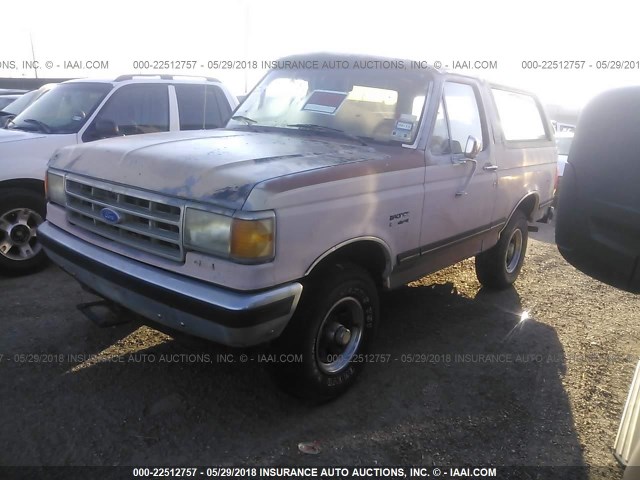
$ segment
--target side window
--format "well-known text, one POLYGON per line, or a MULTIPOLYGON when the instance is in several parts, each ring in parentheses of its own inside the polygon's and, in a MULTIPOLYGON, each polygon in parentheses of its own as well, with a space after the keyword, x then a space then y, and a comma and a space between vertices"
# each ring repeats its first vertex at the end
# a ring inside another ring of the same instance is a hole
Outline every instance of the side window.
POLYGON ((430 151, 435 155, 441 155, 450 154, 450 141, 448 127, 443 103, 441 99, 429 146, 430 151))
POLYGON ((215 86, 196 85, 184 84, 176 84, 175 87, 179 110, 180 126, 180 130, 195 130, 219 128, 225 125, 230 115, 230 109, 227 102, 222 103, 219 98, 218 94, 219 88, 215 86))
POLYGON ((101 138, 105 136, 128 135, 169 131, 169 106, 167 86, 159 84, 148 84, 144 85, 128 85, 120 88, 110 97, 89 128, 87 134, 94 137, 101 138), (112 131, 107 135, 103 134, 104 125, 109 125, 112 131))
POLYGON ((532 96, 500 89, 492 89, 505 140, 510 141, 546 140, 547 136, 542 117, 535 100, 532 96))
POLYGON ((459 154, 463 153, 468 137, 472 136, 476 138, 480 144, 480 151, 484 148, 481 119, 478 106, 478 102, 474 90, 472 86, 465 84, 450 82, 446 82, 444 88, 444 102, 445 102, 451 140, 451 153, 455 154, 459 154))
POLYGON ((196 130, 204 128, 205 96, 205 85, 176 84, 175 87, 179 113, 180 130, 196 130))

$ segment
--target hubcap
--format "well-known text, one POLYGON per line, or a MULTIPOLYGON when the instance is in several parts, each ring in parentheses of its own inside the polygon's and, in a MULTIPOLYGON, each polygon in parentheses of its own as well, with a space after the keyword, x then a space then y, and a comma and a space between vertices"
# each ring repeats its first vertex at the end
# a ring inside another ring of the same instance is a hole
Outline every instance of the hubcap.
POLYGON ((24 208, 11 210, 3 214, 0 218, 0 255, 11 260, 18 261, 28 260, 36 255, 40 252, 41 247, 37 240, 37 226, 43 222, 42 217, 36 212, 30 209, 24 208))
POLYGON ((505 260, 506 270, 509 274, 513 273, 516 269, 519 263, 522 254, 522 250, 523 238, 522 233, 520 229, 515 229, 510 238, 507 248, 505 260))
POLYGON ((351 339, 351 333, 349 329, 341 325, 340 325, 336 331, 334 336, 334 340, 336 344, 342 347, 346 347, 351 339))
POLYGON ((360 302, 355 297, 345 297, 336 302, 329 310, 321 323, 316 340, 316 361, 320 369, 325 373, 333 374, 339 372, 347 366, 357 351, 361 341, 365 317, 364 310, 360 302))

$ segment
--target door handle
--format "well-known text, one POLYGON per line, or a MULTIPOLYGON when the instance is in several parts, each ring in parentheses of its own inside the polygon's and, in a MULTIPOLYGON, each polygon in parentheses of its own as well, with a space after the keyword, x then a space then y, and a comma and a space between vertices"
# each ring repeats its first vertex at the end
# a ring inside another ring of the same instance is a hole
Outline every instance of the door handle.
POLYGON ((495 171, 499 168, 498 167, 497 165, 488 164, 483 166, 483 170, 488 171, 495 171))

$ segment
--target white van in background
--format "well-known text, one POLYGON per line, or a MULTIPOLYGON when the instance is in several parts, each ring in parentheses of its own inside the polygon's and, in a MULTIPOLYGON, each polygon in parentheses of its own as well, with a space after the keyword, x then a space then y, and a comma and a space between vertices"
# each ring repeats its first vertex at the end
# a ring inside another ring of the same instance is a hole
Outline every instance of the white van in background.
POLYGON ((211 129, 224 126, 238 103, 236 98, 218 81, 210 78, 163 75, 146 76, 125 75, 111 80, 72 80, 58 84, 10 121, 7 129, 0 129, 0 271, 7 273, 28 273, 40 267, 46 258, 37 240, 36 228, 45 218, 44 179, 48 160, 58 148, 113 137, 159 132, 211 129))

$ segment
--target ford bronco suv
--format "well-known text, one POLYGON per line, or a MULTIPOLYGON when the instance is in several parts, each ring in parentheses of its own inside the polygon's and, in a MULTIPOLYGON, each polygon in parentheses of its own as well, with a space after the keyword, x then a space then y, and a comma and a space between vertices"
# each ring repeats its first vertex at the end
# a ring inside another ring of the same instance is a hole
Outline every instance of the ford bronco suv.
POLYGON ((335 397, 351 385, 364 363, 356 361, 370 348, 379 319, 378 292, 395 288, 474 255, 478 276, 483 285, 502 289, 516 281, 527 248, 528 222, 541 218, 552 200, 556 168, 556 150, 551 127, 538 100, 532 94, 429 68, 412 68, 407 60, 323 54, 288 57, 266 74, 233 115, 226 128, 203 133, 165 133, 120 138, 62 149, 52 157, 48 174, 48 219, 39 229, 39 237, 50 258, 96 294, 164 326, 232 346, 247 346, 270 342, 277 358, 298 359, 279 363, 276 376, 287 389, 307 398, 324 399, 335 397))
POLYGON ((115 79, 102 81, 85 79, 69 81, 50 87, 49 91, 10 121, 5 129, 0 129, 0 273, 27 273, 39 268, 46 259, 37 238, 37 227, 45 218, 44 179, 48 160, 57 149, 63 146, 89 142, 104 138, 154 132, 218 128, 226 124, 238 102, 221 83, 214 79, 191 77, 123 75, 115 79))

